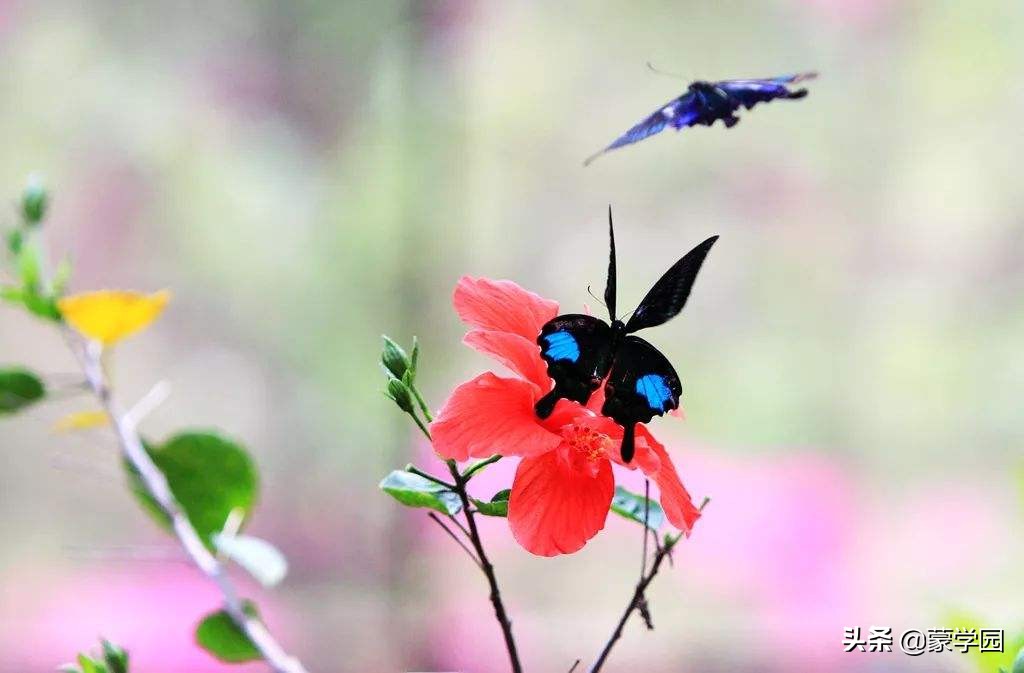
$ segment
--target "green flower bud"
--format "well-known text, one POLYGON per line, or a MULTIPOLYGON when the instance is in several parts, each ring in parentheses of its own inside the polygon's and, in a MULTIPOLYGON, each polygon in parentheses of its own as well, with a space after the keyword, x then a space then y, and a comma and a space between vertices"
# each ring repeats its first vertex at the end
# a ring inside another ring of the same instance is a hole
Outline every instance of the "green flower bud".
POLYGON ((39 224, 45 216, 48 203, 48 195, 40 177, 32 175, 22 195, 22 213, 25 221, 28 226, 34 226, 39 224))
POLYGON ((407 372, 413 371, 413 362, 405 351, 395 342, 385 335, 383 337, 384 345, 381 357, 381 363, 387 372, 399 380, 403 380, 407 372))
POLYGON ((413 402, 410 390, 402 381, 392 378, 388 382, 386 394, 405 412, 410 414, 414 414, 413 402))

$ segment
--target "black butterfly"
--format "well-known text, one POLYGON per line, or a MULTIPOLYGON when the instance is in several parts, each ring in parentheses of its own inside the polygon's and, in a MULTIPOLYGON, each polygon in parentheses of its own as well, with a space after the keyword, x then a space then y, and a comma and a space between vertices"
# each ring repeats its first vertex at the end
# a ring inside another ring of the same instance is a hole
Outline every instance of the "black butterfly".
POLYGON ((610 257, 605 297, 611 324, 592 316, 581 314, 559 315, 545 324, 537 340, 549 374, 554 381, 554 388, 535 404, 536 414, 543 419, 551 415, 558 400, 564 398, 585 404, 607 375, 602 413, 624 427, 624 435, 620 451, 623 460, 629 463, 633 459, 635 424, 649 422, 653 417, 677 408, 682 390, 678 376, 665 356, 649 343, 631 333, 666 322, 682 311, 701 265, 718 236, 708 238, 675 263, 650 290, 625 324, 615 317, 616 297, 616 262, 614 236, 611 213, 609 208, 610 257))
POLYGON ((584 166, 608 151, 637 142, 660 132, 670 125, 677 130, 696 125, 710 126, 720 119, 729 129, 740 121, 735 112, 742 106, 749 109, 760 103, 777 99, 800 99, 807 95, 807 89, 789 90, 787 85, 815 78, 817 73, 802 73, 765 79, 729 80, 714 82, 698 81, 691 83, 685 93, 665 105, 629 130, 604 149, 587 158, 584 162, 584 166))

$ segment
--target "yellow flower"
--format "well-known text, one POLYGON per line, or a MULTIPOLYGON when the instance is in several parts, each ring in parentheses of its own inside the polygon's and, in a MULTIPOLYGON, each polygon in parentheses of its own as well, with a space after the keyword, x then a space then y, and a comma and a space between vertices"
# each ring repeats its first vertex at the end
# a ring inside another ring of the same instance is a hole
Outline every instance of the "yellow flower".
POLYGON ((61 433, 65 433, 90 429, 103 426, 109 424, 109 419, 105 411, 98 410, 72 413, 58 420, 54 426, 54 431, 61 433))
POLYGON ((81 334, 109 346, 147 327, 161 314, 172 295, 167 289, 148 295, 134 292, 105 290, 68 296, 58 300, 58 307, 64 319, 81 334))

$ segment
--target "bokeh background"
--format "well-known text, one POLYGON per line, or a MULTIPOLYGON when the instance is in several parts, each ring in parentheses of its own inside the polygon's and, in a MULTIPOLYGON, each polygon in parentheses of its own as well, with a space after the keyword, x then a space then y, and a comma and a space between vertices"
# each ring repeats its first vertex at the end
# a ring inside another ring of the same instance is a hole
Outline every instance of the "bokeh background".
MULTIPOLYGON (((495 2, 38 2, 0 0, 0 186, 9 223, 27 173, 40 170, 53 193, 49 249, 75 259, 74 288, 172 288, 175 302, 154 329, 117 349, 117 392, 127 403, 164 379, 174 394, 143 426, 155 438, 185 427, 217 427, 248 444, 262 468, 264 494, 251 531, 274 541, 291 559, 291 575, 272 593, 247 585, 286 644, 315 671, 504 670, 505 657, 479 574, 441 532, 375 489, 387 470, 430 455, 410 424, 381 393, 380 334, 422 340, 421 382, 435 408, 454 385, 490 364, 464 347, 449 294, 462 273, 508 278, 578 311, 605 279, 607 205, 614 205, 619 239, 620 305, 631 304, 682 253, 713 232, 721 235, 682 317, 650 334, 683 376, 686 420, 655 420, 694 496, 713 498, 704 518, 650 593, 656 631, 631 622, 608 671, 973 671, 963 655, 842 654, 843 627, 937 628, 959 611, 1014 634, 1024 629, 1020 483, 1024 322, 1024 194, 1020 180, 1024 3, 991 1, 783 0, 760 2, 499 3, 495 2), (806 101, 761 106, 736 127, 669 132, 582 168, 580 161, 686 86, 646 70, 646 60, 691 79, 766 76, 810 69, 822 71, 806 101)), ((106 431, 56 436, 53 421, 90 403, 72 398, 0 423, 0 672, 48 671, 105 635, 129 647, 140 672, 228 671, 191 645, 191 626, 217 599, 125 491, 114 444, 106 431)), ((639 530, 616 520, 579 554, 555 559, 534 558, 515 545, 502 521, 485 528, 529 670, 561 671, 595 656, 625 605, 638 569, 639 530)), ((0 358, 59 376, 74 366, 54 331, 6 307, 0 311, 0 358)), ((504 460, 478 482, 482 496, 507 485, 515 466, 504 460)))

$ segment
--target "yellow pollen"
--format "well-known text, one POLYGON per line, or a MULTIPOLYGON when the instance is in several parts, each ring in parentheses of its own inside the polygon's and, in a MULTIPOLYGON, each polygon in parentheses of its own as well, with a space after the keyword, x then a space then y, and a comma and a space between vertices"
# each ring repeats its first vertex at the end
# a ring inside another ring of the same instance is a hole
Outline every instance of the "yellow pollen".
POLYGON ((588 427, 572 424, 563 429, 563 438, 570 448, 581 454, 589 460, 595 460, 603 456, 609 443, 608 436, 588 427))

